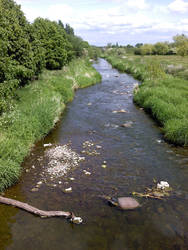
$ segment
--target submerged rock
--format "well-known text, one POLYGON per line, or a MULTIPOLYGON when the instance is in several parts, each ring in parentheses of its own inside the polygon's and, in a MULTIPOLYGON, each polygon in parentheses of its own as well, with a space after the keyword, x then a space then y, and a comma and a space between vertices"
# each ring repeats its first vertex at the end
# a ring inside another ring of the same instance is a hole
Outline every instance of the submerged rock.
POLYGON ((141 206, 136 199, 129 197, 122 197, 118 198, 118 204, 120 208, 125 210, 129 210, 137 208, 141 206))
POLYGON ((121 127, 125 127, 128 128, 132 127, 133 122, 132 121, 128 121, 130 122, 127 122, 121 125, 121 127))

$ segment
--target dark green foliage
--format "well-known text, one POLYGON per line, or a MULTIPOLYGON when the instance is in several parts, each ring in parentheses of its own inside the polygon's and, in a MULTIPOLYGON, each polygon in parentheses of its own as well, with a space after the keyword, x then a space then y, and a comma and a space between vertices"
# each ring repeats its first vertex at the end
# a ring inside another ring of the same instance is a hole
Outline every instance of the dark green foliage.
POLYGON ((37 35, 38 39, 40 40, 40 44, 43 49, 44 49, 45 59, 46 68, 49 69, 60 69, 67 63, 68 59, 67 48, 68 42, 66 38, 65 31, 55 22, 49 21, 51 20, 40 18, 38 18, 34 21, 33 26, 34 30, 37 35))
POLYGON ((11 100, 14 95, 15 91, 20 85, 22 86, 26 84, 36 75, 40 73, 43 67, 42 58, 42 52, 39 47, 39 42, 36 38, 31 29, 31 25, 27 21, 23 13, 20 8, 14 1, 10 0, 0 0, 0 113, 5 110, 10 106, 11 100))

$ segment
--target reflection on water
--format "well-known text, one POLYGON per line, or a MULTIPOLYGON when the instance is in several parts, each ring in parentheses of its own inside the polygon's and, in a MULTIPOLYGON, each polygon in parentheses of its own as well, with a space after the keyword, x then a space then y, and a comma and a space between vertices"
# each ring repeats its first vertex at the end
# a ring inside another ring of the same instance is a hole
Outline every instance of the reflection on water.
POLYGON ((0 249, 52 249, 56 250, 82 249, 113 250, 138 249, 188 249, 188 192, 188 153, 187 149, 176 148, 164 142, 160 131, 149 117, 132 103, 132 94, 133 86, 136 82, 133 78, 125 74, 120 74, 108 64, 105 60, 101 59, 94 67, 103 75, 102 83, 88 88, 77 91, 74 101, 69 104, 61 120, 46 138, 38 143, 22 166, 29 172, 24 171, 20 183, 7 191, 6 195, 29 203, 44 210, 62 210, 73 211, 84 219, 84 225, 75 226, 60 218, 41 219, 22 211, 4 206, 0 206, 0 211, 3 216, 1 220, 0 231, 0 249), (42 183, 38 192, 31 192, 31 190, 41 178, 41 172, 45 166, 43 143, 55 143, 62 144, 71 143, 72 149, 82 155, 84 141, 92 142, 99 155, 84 155, 86 159, 80 166, 61 179, 61 183, 54 187, 42 183), (143 192, 145 188, 153 186, 153 179, 167 181, 176 193, 166 201, 138 199, 143 206, 136 211, 122 211, 116 208, 108 206, 100 197, 101 195, 120 196, 128 196, 132 191, 143 192), (73 193, 66 194, 62 191, 71 186, 73 193), (121 125, 131 121, 131 127, 121 127, 121 125), (122 109, 128 111, 123 113, 113 112, 122 109), (104 161, 108 162, 106 168, 101 167, 104 161), (92 175, 86 175, 83 170, 89 171, 92 175))

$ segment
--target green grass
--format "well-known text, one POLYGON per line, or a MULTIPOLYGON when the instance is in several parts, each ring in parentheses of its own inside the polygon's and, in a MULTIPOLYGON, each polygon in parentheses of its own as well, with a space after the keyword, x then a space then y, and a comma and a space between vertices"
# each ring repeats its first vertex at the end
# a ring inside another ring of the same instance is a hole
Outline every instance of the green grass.
MULTIPOLYGON (((141 107, 143 107, 146 111, 152 115, 155 120, 159 123, 163 130, 165 139, 173 144, 178 145, 188 146, 188 81, 183 77, 176 77, 171 74, 167 74, 164 65, 164 56, 145 56, 147 57, 137 56, 120 57, 117 55, 106 55, 105 57, 112 65, 114 67, 123 72, 126 72, 132 75, 137 79, 141 80, 142 82, 134 92, 134 102, 141 107), (161 58, 159 60, 155 58, 161 58)), ((176 62, 178 65, 177 56, 166 57, 166 61, 171 60, 171 65, 176 62)), ((184 57, 183 59, 185 70, 188 70, 188 65, 187 61, 184 57)))
POLYGON ((62 70, 58 71, 45 71, 40 77, 40 79, 17 91, 17 100, 14 100, 12 109, 9 113, 4 113, 0 118, 0 189, 1 191, 15 183, 18 179, 21 173, 21 164, 26 156, 29 154, 31 148, 37 140, 43 137, 52 129, 59 118, 64 108, 66 103, 72 100, 74 96, 74 89, 81 88, 100 82, 101 77, 86 59, 78 59, 73 61, 66 67, 62 70))

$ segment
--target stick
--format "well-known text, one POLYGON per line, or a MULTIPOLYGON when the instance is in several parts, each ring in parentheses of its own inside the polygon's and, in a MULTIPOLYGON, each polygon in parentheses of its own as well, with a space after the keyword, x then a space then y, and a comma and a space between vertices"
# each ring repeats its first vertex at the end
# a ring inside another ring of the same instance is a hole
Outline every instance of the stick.
POLYGON ((21 202, 13 199, 7 198, 0 196, 0 203, 2 203, 8 205, 13 205, 11 206, 17 207, 26 211, 30 213, 32 213, 41 217, 41 218, 58 217, 64 217, 68 219, 71 219, 72 222, 74 222, 74 218, 78 218, 74 215, 75 214, 71 212, 57 211, 46 211, 38 209, 26 203, 21 202))

